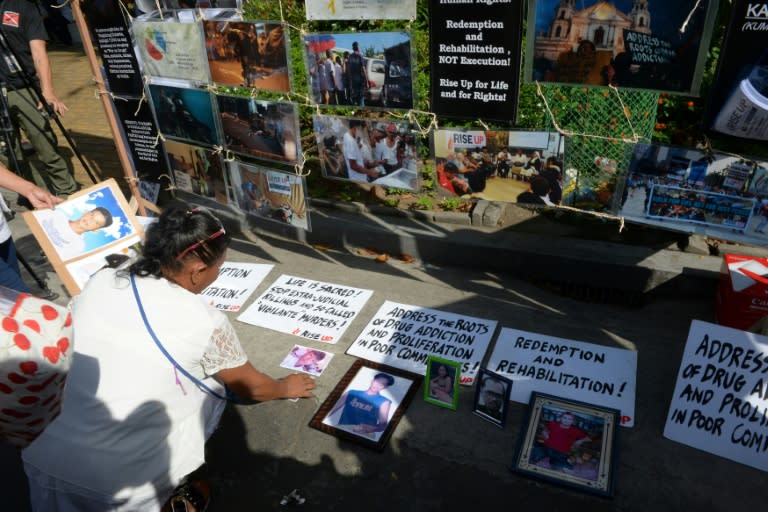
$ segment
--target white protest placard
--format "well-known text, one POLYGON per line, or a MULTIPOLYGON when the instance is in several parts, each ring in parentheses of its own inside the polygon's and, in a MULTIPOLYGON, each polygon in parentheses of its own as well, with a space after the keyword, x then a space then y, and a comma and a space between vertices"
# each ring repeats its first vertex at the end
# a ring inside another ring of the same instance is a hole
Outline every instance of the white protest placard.
POLYGON ((305 0, 307 20, 347 20, 370 19, 414 19, 416 15, 416 0, 305 0))
POLYGON ((700 321, 694 320, 691 325, 664 431, 664 437, 764 471, 768 471, 768 337, 700 321))
POLYGON ((336 343, 346 330, 371 296, 374 291, 312 280, 288 275, 281 275, 257 300, 238 317, 240 321, 309 339, 329 343, 336 343))
POLYGON ((275 265, 267 264, 244 263, 236 262, 225 262, 220 269, 219 275, 215 281, 200 293, 209 304, 219 310, 235 312, 240 310, 245 302, 272 269, 275 265))
POLYGON ((531 392, 538 392, 621 410, 621 426, 630 427, 634 425, 637 357, 637 352, 629 350, 603 346, 513 329, 506 328, 501 330, 487 366, 490 370, 513 380, 510 400, 529 404, 531 392))
POLYGON ((474 381, 477 371, 489 345, 497 325, 496 321, 489 320, 432 309, 386 301, 380 308, 347 351, 348 354, 388 365, 422 375, 426 375, 426 363, 429 355, 435 355, 462 363, 461 384, 471 385, 474 381))

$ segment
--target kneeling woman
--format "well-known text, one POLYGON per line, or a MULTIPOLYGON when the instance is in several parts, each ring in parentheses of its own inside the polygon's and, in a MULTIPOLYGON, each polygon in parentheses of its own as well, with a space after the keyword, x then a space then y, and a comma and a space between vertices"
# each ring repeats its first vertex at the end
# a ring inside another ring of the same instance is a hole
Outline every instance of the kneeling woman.
POLYGON ((148 229, 142 255, 125 270, 106 269, 95 274, 72 303, 75 353, 63 399, 61 414, 23 454, 34 511, 159 510, 181 479, 204 463, 204 443, 217 424, 226 402, 210 393, 224 394, 223 384, 241 398, 256 401, 293 397, 309 397, 315 384, 307 375, 293 375, 277 380, 258 371, 250 364, 226 315, 205 304, 197 295, 216 279, 230 240, 219 220, 206 210, 177 205, 166 210, 148 229), (185 373, 203 382, 209 391, 197 386, 185 373))

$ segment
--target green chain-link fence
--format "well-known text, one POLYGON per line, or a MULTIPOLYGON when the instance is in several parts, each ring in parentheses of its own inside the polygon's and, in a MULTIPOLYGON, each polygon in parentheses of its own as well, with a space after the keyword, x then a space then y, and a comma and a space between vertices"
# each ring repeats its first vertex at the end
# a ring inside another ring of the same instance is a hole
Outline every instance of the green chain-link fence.
POLYGON ((541 86, 540 90, 549 115, 550 128, 555 128, 565 134, 564 175, 564 189, 563 204, 587 210, 607 210, 611 208, 618 177, 626 171, 629 155, 628 146, 638 142, 649 142, 655 126, 659 93, 628 89, 555 86, 541 86))

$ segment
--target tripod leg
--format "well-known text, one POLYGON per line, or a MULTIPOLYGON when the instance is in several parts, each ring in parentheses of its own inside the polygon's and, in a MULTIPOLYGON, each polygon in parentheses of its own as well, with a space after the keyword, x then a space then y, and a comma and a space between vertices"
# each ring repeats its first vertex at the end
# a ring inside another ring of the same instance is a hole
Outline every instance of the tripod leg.
POLYGON ((59 297, 59 294, 49 289, 45 281, 40 278, 34 270, 24 258, 21 254, 17 252, 16 257, 19 261, 33 278, 41 289, 42 291, 41 298, 52 301, 59 297))

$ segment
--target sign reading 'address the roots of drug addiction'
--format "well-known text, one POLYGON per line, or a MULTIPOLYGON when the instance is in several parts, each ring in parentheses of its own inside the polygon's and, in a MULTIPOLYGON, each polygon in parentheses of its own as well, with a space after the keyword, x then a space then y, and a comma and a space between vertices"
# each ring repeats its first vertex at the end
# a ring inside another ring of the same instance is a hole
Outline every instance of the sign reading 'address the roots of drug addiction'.
POLYGON ((759 335, 700 321, 694 320, 691 325, 664 431, 664 436, 676 441, 768 472, 768 338, 759 335))
POLYGON ((329 343, 336 343, 349 326, 370 297, 373 291, 286 275, 282 275, 248 308, 238 317, 240 321, 309 339, 329 343))
POLYGON ((418 374, 425 375, 427 358, 431 355, 437 355, 443 358, 462 363, 461 384, 471 385, 495 331, 497 322, 489 320, 387 301, 381 307, 348 350, 348 354, 388 365, 418 374))
POLYGON ((510 400, 529 404, 531 392, 539 392, 621 410, 621 426, 629 427, 634 426, 637 355, 635 351, 602 346, 529 332, 504 328, 500 334, 486 368, 514 381, 510 400))

